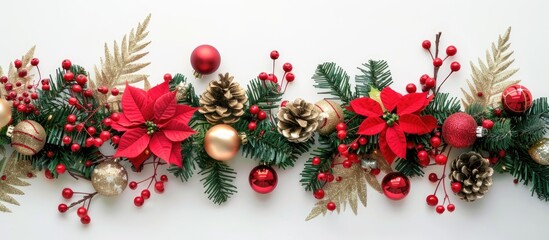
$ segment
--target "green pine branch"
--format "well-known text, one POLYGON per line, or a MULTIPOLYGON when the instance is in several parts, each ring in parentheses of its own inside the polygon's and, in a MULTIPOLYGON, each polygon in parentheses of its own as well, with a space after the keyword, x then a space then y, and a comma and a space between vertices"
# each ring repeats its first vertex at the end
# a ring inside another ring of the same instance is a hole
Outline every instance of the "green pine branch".
POLYGON ((251 80, 247 87, 247 91, 246 92, 248 100, 248 106, 255 105, 259 106, 263 110, 267 110, 279 107, 278 103, 282 98, 282 93, 278 90, 278 85, 270 81, 263 81, 256 78, 251 80))
POLYGON ((192 150, 197 146, 193 146, 194 139, 193 135, 182 142, 181 146, 182 146, 181 154, 182 156, 182 167, 180 167, 173 165, 167 170, 183 182, 187 182, 193 175, 196 169, 196 165, 195 160, 197 158, 196 151, 192 150))
POLYGON ((340 100, 347 104, 353 99, 353 95, 351 91, 351 86, 349 81, 350 77, 348 75, 343 69, 332 62, 327 63, 319 64, 312 78, 313 78, 317 84, 313 86, 325 91, 318 93, 320 94, 330 94, 336 98, 334 99, 340 100))
POLYGON ((438 125, 442 125, 445 120, 451 115, 460 111, 461 107, 458 99, 454 97, 449 97, 449 93, 437 93, 434 98, 429 104, 423 112, 423 114, 428 115, 433 115, 438 121, 438 125))
POLYGON ((537 194, 538 198, 545 201, 549 201, 549 166, 540 165, 532 160, 526 149, 520 149, 507 155, 510 156, 500 160, 505 167, 505 171, 507 171, 513 175, 517 179, 525 185, 530 185, 532 193, 532 195, 537 194))
POLYGON ((487 151, 496 152, 503 149, 507 149, 513 145, 515 141, 516 132, 512 128, 511 121, 503 119, 502 120, 495 122, 493 128, 489 130, 487 134, 482 138, 478 138, 479 145, 482 149, 487 151))
POLYGON ((183 75, 179 73, 172 78, 172 79, 169 84, 170 86, 170 91, 175 91, 178 87, 183 89, 184 94, 182 98, 178 99, 178 103, 188 105, 192 107, 198 107, 200 106, 199 102, 200 98, 196 93, 195 89, 193 85, 187 81, 187 78, 183 75))
POLYGON ((236 173, 234 170, 224 163, 210 158, 202 159, 200 160, 206 162, 199 173, 205 177, 201 179, 205 188, 205 192, 208 196, 208 199, 212 200, 216 204, 220 204, 226 202, 233 194, 237 192, 236 188, 233 184, 235 177, 236 173))
POLYGON ((323 183, 317 179, 318 172, 322 172, 331 171, 331 164, 336 152, 337 152, 337 148, 333 148, 331 137, 321 136, 319 138, 319 144, 317 148, 313 150, 310 158, 305 162, 304 167, 301 173, 301 178, 300 182, 306 191, 315 191, 323 187, 323 183), (319 157, 322 162, 318 165, 313 165, 311 160, 315 157, 319 157))
POLYGON ((386 87, 393 83, 391 73, 387 62, 383 60, 370 60, 366 63, 362 64, 363 67, 358 68, 363 74, 355 76, 356 85, 355 98, 361 97, 365 97, 369 96, 369 91, 372 86, 379 90, 381 90, 386 87))

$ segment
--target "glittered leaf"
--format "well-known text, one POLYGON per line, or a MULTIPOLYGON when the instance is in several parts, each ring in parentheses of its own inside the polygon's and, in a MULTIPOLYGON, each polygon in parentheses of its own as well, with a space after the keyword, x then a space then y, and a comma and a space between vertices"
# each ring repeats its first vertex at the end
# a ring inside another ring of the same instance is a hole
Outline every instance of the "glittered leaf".
POLYGON ((32 168, 31 161, 23 159, 18 159, 18 155, 15 151, 11 154, 9 158, 6 157, 4 147, 0 145, 0 175, 5 176, 6 180, 0 181, 0 212, 11 212, 9 208, 1 202, 11 203, 9 204, 20 205, 10 194, 15 195, 23 195, 24 193, 16 187, 23 186, 27 186, 31 184, 21 180, 27 178, 30 172, 32 176, 36 176, 35 172, 32 168))

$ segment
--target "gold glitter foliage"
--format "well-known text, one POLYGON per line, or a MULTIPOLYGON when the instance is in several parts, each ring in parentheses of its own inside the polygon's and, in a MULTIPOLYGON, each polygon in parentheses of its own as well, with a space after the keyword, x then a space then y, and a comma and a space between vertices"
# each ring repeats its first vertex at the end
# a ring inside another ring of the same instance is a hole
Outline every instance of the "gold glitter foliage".
POLYGON ((467 107, 474 103, 482 106, 483 107, 494 107, 499 104, 503 90, 509 86, 520 82, 520 80, 508 80, 520 69, 509 69, 510 65, 515 61, 511 58, 514 51, 509 51, 510 43, 509 41, 511 29, 510 26, 504 34, 499 36, 497 43, 492 43, 491 50, 491 55, 488 49, 486 53, 486 62, 484 62, 479 58, 477 67, 471 61, 472 77, 472 81, 467 81, 469 92, 463 88, 461 89, 464 95, 462 100, 464 107, 467 107))
MULTIPOLYGON (((20 94, 27 89, 26 88, 27 84, 32 83, 32 79, 34 78, 34 74, 31 74, 31 69, 34 67, 29 63, 34 56, 36 46, 32 46, 28 51, 21 60, 22 62, 22 67, 17 70, 12 62, 10 63, 7 76, 8 78, 8 82, 13 84, 13 90, 20 94), (19 71, 26 71, 28 74, 24 77, 19 77, 19 71), (18 82, 23 83, 19 86, 15 85, 18 82)), ((7 92, 4 87, 1 87, 0 90, 1 95, 4 96, 8 93, 7 92)), ((2 68, 0 66, 0 76, 5 76, 2 68)))
POLYGON ((25 159, 19 159, 18 154, 14 151, 7 159, 4 147, 0 145, 0 212, 11 212, 9 208, 1 202, 11 203, 9 204, 20 205, 11 195, 22 195, 25 193, 16 187, 23 186, 29 186, 30 184, 20 179, 28 178, 35 176, 35 172, 32 168, 30 161, 25 159))

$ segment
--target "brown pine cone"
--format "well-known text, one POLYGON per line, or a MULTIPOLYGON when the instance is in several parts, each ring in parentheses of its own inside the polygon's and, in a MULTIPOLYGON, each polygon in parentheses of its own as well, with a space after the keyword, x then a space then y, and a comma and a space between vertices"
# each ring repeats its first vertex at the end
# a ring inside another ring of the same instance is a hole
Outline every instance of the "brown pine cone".
POLYGON ((277 122, 278 131, 291 142, 303 142, 311 138, 313 134, 319 126, 319 113, 312 103, 308 103, 299 98, 292 102, 288 102, 285 107, 280 108, 277 114, 278 124, 277 122))
POLYGON ((239 83, 233 81, 234 77, 230 76, 228 72, 225 75, 219 74, 220 79, 211 82, 205 92, 201 95, 199 112, 203 114, 206 117, 207 121, 213 124, 222 123, 230 124, 237 122, 244 113, 244 106, 247 101, 246 91, 240 87, 239 83))
POLYGON ((462 189, 457 194, 462 200, 471 201, 482 198, 492 184, 492 180, 493 170, 488 160, 484 158, 478 153, 472 151, 470 152, 461 154, 458 158, 451 163, 451 172, 449 176, 452 183, 457 182, 462 183, 462 189))

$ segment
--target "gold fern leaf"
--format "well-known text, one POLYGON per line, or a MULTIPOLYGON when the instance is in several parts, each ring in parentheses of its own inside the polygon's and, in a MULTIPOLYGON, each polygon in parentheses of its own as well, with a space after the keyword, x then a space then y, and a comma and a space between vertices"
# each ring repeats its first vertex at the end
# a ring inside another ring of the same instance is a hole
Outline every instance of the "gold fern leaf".
POLYGON ((5 155, 5 150, 3 146, 0 149, 0 176, 2 176, 2 180, 0 180, 0 212, 12 212, 1 202, 5 202, 19 206, 19 203, 10 195, 23 195, 24 192, 15 187, 20 186, 29 186, 30 184, 20 179, 29 178, 29 173, 32 173, 32 177, 36 175, 29 160, 19 159, 17 152, 14 151, 7 159, 5 155))
MULTIPOLYGON (((150 41, 144 41, 148 34, 147 28, 151 15, 149 14, 142 23, 139 23, 136 29, 132 29, 129 34, 124 36, 120 45, 114 41, 112 54, 106 42, 104 49, 105 58, 101 58, 101 67, 95 66, 95 84, 93 81, 89 84, 93 89, 97 86, 104 86, 110 89, 116 87, 122 92, 125 86, 126 82, 130 84, 144 82, 145 89, 151 85, 147 82, 148 75, 136 73, 151 63, 149 62, 138 62, 149 53, 143 51, 150 43, 150 41)), ((96 96, 101 103, 109 103, 116 108, 120 102, 122 95, 116 96, 97 94, 96 96)))
MULTIPOLYGON (((31 60, 34 56, 36 46, 32 46, 26 53, 21 60, 22 62, 22 66, 20 69, 16 69, 13 64, 13 62, 10 63, 8 70, 8 82, 13 83, 13 89, 19 94, 26 90, 27 84, 31 84, 35 74, 30 74, 33 67, 30 63, 31 60), (18 73, 23 70, 27 71, 27 76, 20 78, 18 73), (21 86, 17 87, 16 85, 17 81, 21 83, 21 86)), ((6 90, 4 88, 0 88, 0 91, 3 96, 7 94, 6 90)), ((0 76, 5 76, 2 69, 0 66, 0 76)))
POLYGON ((471 61, 472 77, 472 81, 467 81, 469 92, 467 92, 463 87, 461 90, 464 95, 462 102, 467 109, 471 104, 476 103, 484 107, 495 106, 499 105, 501 94, 508 86, 518 83, 521 80, 508 80, 520 69, 510 69, 509 67, 515 61, 511 57, 514 51, 509 51, 510 44, 509 40, 510 38, 511 28, 510 26, 504 34, 499 36, 497 43, 492 43, 491 50, 491 55, 489 50, 486 51, 486 62, 484 62, 479 58, 477 67, 471 61))

